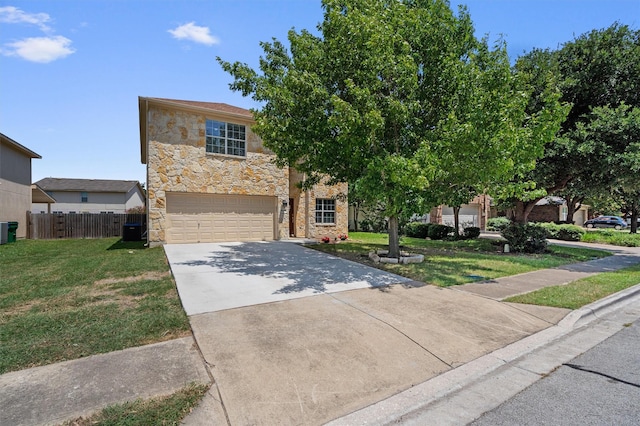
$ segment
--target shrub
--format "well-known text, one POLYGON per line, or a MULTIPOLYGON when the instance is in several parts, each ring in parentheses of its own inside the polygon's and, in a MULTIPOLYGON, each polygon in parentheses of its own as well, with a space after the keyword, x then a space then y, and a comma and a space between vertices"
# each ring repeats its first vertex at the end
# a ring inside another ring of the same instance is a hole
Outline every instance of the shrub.
POLYGON ((586 231, 580 227, 575 225, 566 224, 544 223, 539 223, 538 226, 543 228, 547 233, 547 238, 556 239, 567 241, 581 241, 582 235, 586 233, 586 231))
POLYGON ((405 227, 405 233, 408 237, 419 238, 423 239, 428 237, 429 229, 431 225, 430 223, 414 222, 409 222, 405 227))
POLYGON ((506 228, 511 222, 508 218, 504 217, 494 217, 496 218, 492 218, 488 219, 486 229, 489 231, 495 231, 502 232, 502 230, 506 228))
POLYGON ((500 233, 508 242, 512 251, 516 252, 533 253, 542 253, 546 250, 547 244, 547 231, 542 227, 532 224, 528 224, 524 225, 516 223, 511 223, 500 233))
POLYGON ((454 234, 455 228, 442 224, 431 224, 428 229, 428 237, 433 240, 443 240, 449 236, 454 234))
POLYGON ((479 227, 468 227, 463 229, 463 238, 466 239, 475 239, 479 237, 481 231, 479 227))

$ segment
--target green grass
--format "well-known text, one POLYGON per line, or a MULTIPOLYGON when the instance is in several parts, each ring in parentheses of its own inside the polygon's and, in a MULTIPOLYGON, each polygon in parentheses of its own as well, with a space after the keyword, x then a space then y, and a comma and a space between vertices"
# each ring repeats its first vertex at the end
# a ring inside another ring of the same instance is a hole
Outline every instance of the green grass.
POLYGON ((319 250, 395 273, 414 280, 444 287, 523 273, 539 269, 551 268, 565 264, 579 262, 611 255, 605 251, 557 246, 549 246, 549 252, 541 255, 503 254, 493 240, 481 239, 459 241, 435 241, 405 237, 401 238, 401 249, 425 255, 425 261, 419 264, 398 265, 390 264, 376 264, 367 257, 370 250, 385 249, 388 242, 388 236, 384 234, 360 233, 349 233, 349 240, 335 244, 321 244, 310 246, 319 250))
POLYGON ((582 242, 607 244, 619 246, 632 247, 640 247, 640 234, 632 234, 627 230, 621 230, 619 231, 611 229, 599 229, 595 230, 590 230, 581 237, 582 242))
POLYGON ((189 335, 188 320, 181 306, 162 248, 145 249, 141 243, 124 243, 115 238, 103 239, 51 240, 20 240, 14 243, 0 246, 0 373, 103 353, 189 335))
POLYGON ((198 403, 207 391, 209 386, 192 384, 169 396, 144 401, 140 400, 123 404, 119 404, 107 407, 95 415, 85 418, 80 418, 64 423, 63 426, 126 426, 169 425, 179 425, 181 421, 198 403))
POLYGON ((640 265, 636 265, 631 267, 612 272, 604 273, 581 279, 565 285, 548 287, 526 294, 512 297, 505 300, 509 302, 547 306, 572 309, 577 309, 590 303, 594 302, 607 296, 640 283, 640 265))

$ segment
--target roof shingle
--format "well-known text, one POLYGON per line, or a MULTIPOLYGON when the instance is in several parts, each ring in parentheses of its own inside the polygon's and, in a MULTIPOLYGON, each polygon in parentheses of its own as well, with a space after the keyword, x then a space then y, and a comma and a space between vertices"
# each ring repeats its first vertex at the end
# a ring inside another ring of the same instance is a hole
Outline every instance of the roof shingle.
POLYGON ((45 191, 59 191, 106 192, 125 193, 140 182, 133 180, 112 180, 90 179, 79 179, 57 178, 48 177, 34 183, 45 191))

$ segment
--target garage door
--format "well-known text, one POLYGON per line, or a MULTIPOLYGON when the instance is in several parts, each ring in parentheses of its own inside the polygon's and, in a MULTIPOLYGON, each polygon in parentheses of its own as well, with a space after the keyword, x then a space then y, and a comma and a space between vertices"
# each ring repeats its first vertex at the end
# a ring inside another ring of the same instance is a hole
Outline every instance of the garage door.
MULTIPOLYGON (((480 211, 478 204, 469 204, 461 206, 459 214, 459 225, 463 228, 474 226, 474 227, 478 227, 479 219, 478 215, 480 211)), ((444 206, 442 210, 442 223, 450 226, 454 226, 454 215, 453 208, 444 206)))
POLYGON ((211 194, 199 194, 167 193, 167 224, 166 239, 168 243, 226 242, 235 241, 261 241, 274 239, 276 197, 211 194))

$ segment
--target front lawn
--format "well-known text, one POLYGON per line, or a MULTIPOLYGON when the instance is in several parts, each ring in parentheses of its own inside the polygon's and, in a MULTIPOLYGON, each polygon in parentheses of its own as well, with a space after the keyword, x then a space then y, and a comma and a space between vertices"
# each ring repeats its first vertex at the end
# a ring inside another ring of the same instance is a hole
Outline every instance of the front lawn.
POLYGON ((186 336, 190 334, 188 320, 181 306, 162 247, 145 249, 141 242, 123 243, 117 238, 102 239, 48 240, 23 240, 0 246, 0 374, 7 372, 186 336))
POLYGON ((634 247, 640 247, 640 234, 631 234, 627 228, 627 230, 599 229, 593 229, 582 235, 581 240, 583 242, 607 244, 619 246, 634 247))
POLYGON ((509 302, 538 305, 572 309, 576 309, 615 293, 640 283, 640 265, 636 265, 631 267, 612 272, 603 273, 578 280, 568 284, 559 286, 546 287, 533 292, 505 299, 505 301, 509 302))
POLYGON ((179 425, 184 418, 196 407, 208 389, 206 385, 191 384, 171 395, 147 400, 138 400, 122 404, 116 404, 108 407, 93 415, 72 420, 64 423, 63 426, 110 426, 125 425, 130 426, 141 425, 179 425))
POLYGON ((495 241, 481 238, 473 240, 455 241, 436 241, 404 237, 401 238, 401 249, 411 252, 426 255, 423 263, 403 265, 375 263, 368 258, 368 253, 372 250, 387 248, 388 238, 387 234, 359 233, 350 233, 347 241, 331 244, 318 244, 311 247, 341 257, 389 271, 415 280, 444 287, 523 273, 539 269, 553 268, 564 264, 573 263, 609 256, 608 252, 596 250, 557 246, 549 246, 549 252, 541 255, 503 254, 500 247, 495 241))

